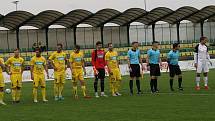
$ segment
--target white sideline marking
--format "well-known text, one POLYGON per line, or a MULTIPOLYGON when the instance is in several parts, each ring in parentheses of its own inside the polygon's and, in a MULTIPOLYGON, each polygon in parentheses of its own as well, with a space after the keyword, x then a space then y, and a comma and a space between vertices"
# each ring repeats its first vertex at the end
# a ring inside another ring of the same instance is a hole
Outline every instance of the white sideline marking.
MULTIPOLYGON (((154 95, 179 95, 192 96, 215 96, 215 94, 203 93, 198 93, 200 94, 196 93, 182 93, 178 92, 180 93, 155 93, 154 95)), ((152 95, 151 92, 147 93, 142 93, 145 94, 151 94, 152 96, 153 94, 152 95)))

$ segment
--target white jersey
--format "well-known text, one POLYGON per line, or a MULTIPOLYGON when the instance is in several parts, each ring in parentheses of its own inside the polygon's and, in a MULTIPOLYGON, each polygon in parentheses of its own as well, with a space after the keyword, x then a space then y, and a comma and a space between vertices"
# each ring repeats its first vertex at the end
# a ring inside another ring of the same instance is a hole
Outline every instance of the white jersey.
POLYGON ((209 68, 208 63, 210 60, 210 56, 208 52, 208 47, 206 45, 202 45, 200 42, 195 48, 194 55, 194 62, 197 63, 197 73, 205 72, 209 72, 209 68))
POLYGON ((195 48, 194 57, 194 62, 197 63, 201 61, 201 62, 208 61, 206 62, 210 61, 210 56, 208 52, 208 47, 206 45, 202 45, 200 42, 195 48))

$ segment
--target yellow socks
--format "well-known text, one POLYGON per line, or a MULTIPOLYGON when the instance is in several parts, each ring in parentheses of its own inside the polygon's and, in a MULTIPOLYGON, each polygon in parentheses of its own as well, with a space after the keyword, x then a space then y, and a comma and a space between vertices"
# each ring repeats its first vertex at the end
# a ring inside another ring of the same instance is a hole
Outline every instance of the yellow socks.
POLYGON ((38 89, 37 88, 33 88, 33 99, 36 100, 37 100, 37 96, 38 90, 37 92, 38 89))
POLYGON ((16 101, 16 92, 17 90, 16 89, 12 89, 11 96, 12 94, 12 100, 15 101, 16 101))
POLYGON ((59 96, 62 96, 62 93, 64 88, 64 84, 63 83, 59 83, 59 96))
POLYGON ((21 90, 19 89, 17 89, 16 94, 16 101, 20 101, 21 94, 21 90))
POLYGON ((43 86, 41 89, 42 97, 43 101, 46 100, 46 90, 43 86))
POLYGON ((2 90, 0 93, 0 101, 3 101, 4 93, 2 90))
POLYGON ((81 86, 81 87, 83 94, 84 98, 86 95, 86 86, 81 86))

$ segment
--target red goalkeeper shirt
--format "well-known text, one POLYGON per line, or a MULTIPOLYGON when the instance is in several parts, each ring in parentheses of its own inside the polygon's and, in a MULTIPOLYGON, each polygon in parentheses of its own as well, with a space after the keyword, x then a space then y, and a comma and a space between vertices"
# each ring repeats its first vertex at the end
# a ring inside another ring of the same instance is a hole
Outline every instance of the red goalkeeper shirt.
POLYGON ((105 51, 103 50, 93 50, 92 55, 92 65, 97 69, 104 69, 106 65, 105 56, 105 51))

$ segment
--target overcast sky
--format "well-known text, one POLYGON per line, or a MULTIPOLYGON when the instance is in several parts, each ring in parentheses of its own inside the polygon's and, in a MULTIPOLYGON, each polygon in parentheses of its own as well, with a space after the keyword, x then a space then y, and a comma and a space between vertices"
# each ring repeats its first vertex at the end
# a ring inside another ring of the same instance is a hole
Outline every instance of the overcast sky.
MULTIPOLYGON (((20 1, 18 5, 18 10, 23 10, 28 11, 34 14, 36 14, 42 11, 47 10, 57 10, 63 12, 63 13, 67 13, 72 10, 77 9, 84 9, 88 10, 92 12, 95 12, 101 9, 107 8, 111 8, 116 9, 122 12, 127 9, 130 8, 135 7, 144 8, 144 0, 18 0, 20 1)), ((215 0, 146 0, 147 4, 147 10, 152 10, 153 8, 160 7, 168 7, 174 10, 175 10, 180 7, 185 6, 192 6, 197 8, 200 9, 206 6, 211 5, 215 5, 215 0)), ((11 2, 14 0, 0 0, 0 14, 4 15, 10 12, 15 10, 15 5, 11 2)))

